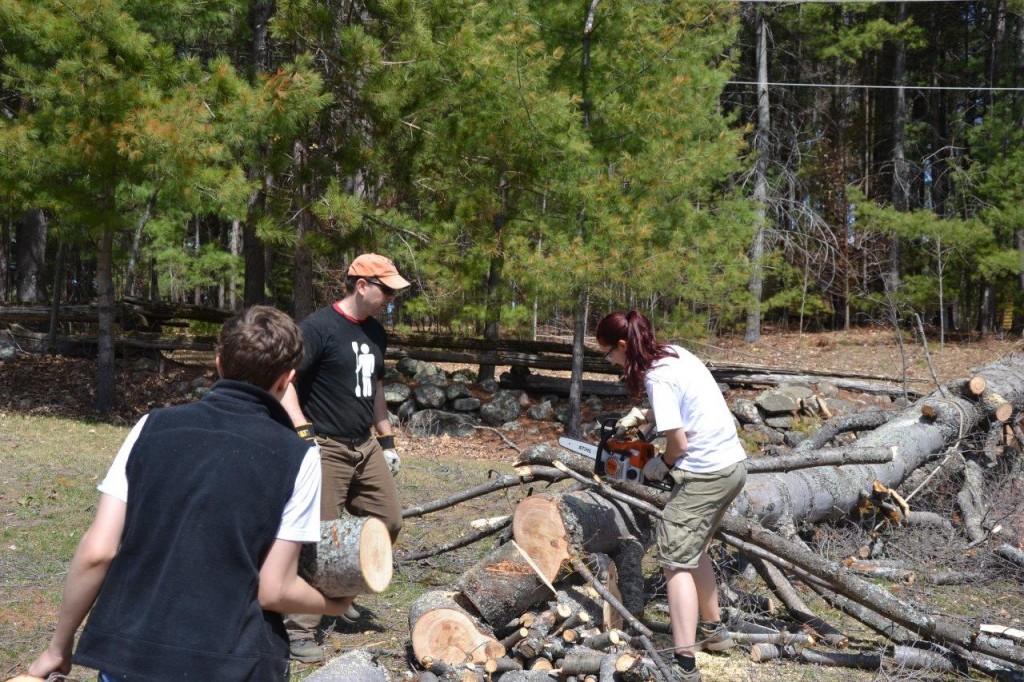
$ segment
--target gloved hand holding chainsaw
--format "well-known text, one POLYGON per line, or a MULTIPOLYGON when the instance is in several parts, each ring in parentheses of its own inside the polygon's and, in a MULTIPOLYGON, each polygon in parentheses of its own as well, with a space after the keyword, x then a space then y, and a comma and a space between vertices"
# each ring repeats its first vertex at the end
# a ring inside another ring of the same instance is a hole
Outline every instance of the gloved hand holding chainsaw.
POLYGON ((624 416, 615 422, 615 436, 622 437, 631 429, 638 428, 639 426, 648 422, 647 414, 644 410, 638 407, 634 407, 624 416))

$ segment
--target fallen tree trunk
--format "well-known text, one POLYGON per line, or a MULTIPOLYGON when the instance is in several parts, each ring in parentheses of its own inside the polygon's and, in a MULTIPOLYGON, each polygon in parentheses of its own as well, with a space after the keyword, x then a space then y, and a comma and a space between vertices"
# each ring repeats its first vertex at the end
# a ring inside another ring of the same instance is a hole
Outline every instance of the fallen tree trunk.
MULTIPOLYGON (((767 527, 777 527, 788 522, 817 522, 844 516, 857 505, 863 491, 870 490, 876 479, 889 488, 895 488, 915 469, 933 455, 943 452, 949 445, 968 433, 987 415, 987 405, 956 395, 943 396, 941 391, 936 391, 901 411, 896 417, 858 440, 858 448, 897 448, 892 461, 886 464, 822 467, 781 474, 752 474, 733 505, 734 513, 758 520, 767 527), (935 419, 922 418, 921 408, 925 401, 936 407, 935 419)), ((1019 409, 1024 403, 1024 356, 1011 356, 987 366, 977 373, 985 379, 989 389, 1019 409)))

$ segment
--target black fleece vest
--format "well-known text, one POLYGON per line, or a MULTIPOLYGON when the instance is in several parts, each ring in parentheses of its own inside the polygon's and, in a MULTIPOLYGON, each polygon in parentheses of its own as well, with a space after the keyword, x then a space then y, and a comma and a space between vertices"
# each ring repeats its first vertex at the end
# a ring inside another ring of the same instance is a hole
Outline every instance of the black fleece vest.
POLYGON ((262 611, 257 596, 259 568, 276 536, 284 507, 289 500, 308 444, 295 434, 282 407, 272 395, 249 384, 226 380, 218 382, 200 402, 152 411, 127 461, 128 493, 126 521, 121 544, 79 642, 73 661, 128 680, 285 680, 288 675, 288 645, 281 615, 262 611))

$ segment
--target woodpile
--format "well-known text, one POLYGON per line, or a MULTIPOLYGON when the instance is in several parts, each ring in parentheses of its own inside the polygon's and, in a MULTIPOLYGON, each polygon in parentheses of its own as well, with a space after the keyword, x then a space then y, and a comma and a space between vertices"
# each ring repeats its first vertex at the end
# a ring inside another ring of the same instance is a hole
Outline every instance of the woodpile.
MULTIPOLYGON (((941 387, 872 427, 860 427, 855 449, 832 440, 849 428, 850 420, 830 426, 810 447, 797 448, 785 457, 752 459, 747 485, 718 532, 726 548, 716 556, 758 594, 724 583, 720 596, 729 630, 754 662, 778 660, 881 671, 901 670, 923 676, 961 675, 970 670, 1002 680, 1024 680, 1024 643, 1018 629, 952 617, 901 593, 918 585, 938 585, 979 578, 979 570, 926 571, 884 556, 885 536, 898 529, 925 528, 1004 559, 1020 573, 1021 529, 1007 529, 1009 515, 996 514, 985 488, 997 469, 1020 475, 1024 435, 1017 421, 1024 402, 1024 358, 1014 356, 985 367, 973 377, 941 387), (834 522, 861 524, 868 542, 838 560, 814 547, 813 530, 834 522), (914 508, 919 494, 938 480, 947 488, 961 480, 956 517, 914 508), (828 614, 808 606, 809 600, 822 602, 880 635, 882 644, 865 649, 828 614)), ((414 657, 426 674, 449 680, 675 680, 665 651, 667 624, 642 617, 657 612, 645 587, 641 562, 668 494, 655 488, 593 478, 592 461, 546 443, 522 452, 515 472, 460 495, 406 512, 412 517, 529 481, 566 481, 561 485, 520 500, 511 519, 492 521, 476 538, 504 530, 505 538, 447 591, 424 594, 409 613, 414 657)))

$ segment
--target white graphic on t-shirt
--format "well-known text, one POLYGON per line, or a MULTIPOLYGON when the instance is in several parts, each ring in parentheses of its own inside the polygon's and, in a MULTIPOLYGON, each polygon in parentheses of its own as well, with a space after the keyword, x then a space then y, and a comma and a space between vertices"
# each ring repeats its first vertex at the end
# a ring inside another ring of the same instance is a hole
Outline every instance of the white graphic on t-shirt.
POLYGON ((373 396, 373 381, 372 379, 375 367, 375 359, 367 344, 363 343, 360 348, 359 343, 352 341, 353 352, 357 354, 355 370, 356 376, 355 396, 360 397, 368 398, 373 396))

